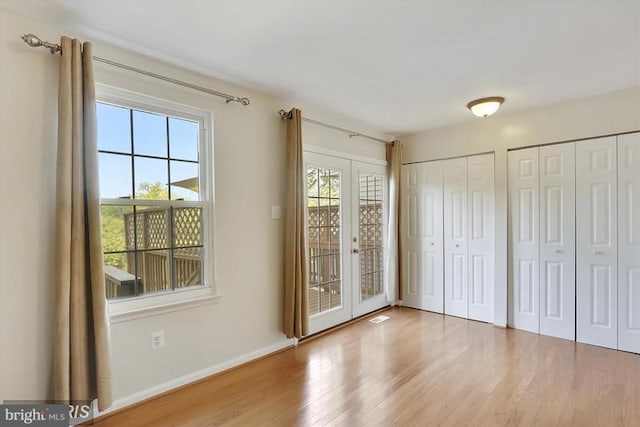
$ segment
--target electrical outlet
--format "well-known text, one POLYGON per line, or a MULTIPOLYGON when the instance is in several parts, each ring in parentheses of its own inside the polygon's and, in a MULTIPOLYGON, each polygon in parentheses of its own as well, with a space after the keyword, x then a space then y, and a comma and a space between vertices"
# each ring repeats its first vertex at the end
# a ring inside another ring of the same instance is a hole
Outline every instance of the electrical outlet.
POLYGON ((165 347, 164 331, 157 331, 151 333, 151 350, 156 351, 160 350, 161 349, 165 347))

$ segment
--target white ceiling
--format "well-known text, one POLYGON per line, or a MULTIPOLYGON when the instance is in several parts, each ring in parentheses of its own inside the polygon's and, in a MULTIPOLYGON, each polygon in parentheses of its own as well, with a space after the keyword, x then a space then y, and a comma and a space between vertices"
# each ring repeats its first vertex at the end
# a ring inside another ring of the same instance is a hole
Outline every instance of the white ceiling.
POLYGON ((128 49, 149 54, 208 75, 297 99, 370 123, 377 128, 400 134, 474 119, 464 107, 469 100, 479 97, 498 95, 506 97, 503 113, 640 85, 640 0, 539 0, 341 1, 275 1, 117 0, 91 1, 57 0, 0 0, 0 6, 128 49))

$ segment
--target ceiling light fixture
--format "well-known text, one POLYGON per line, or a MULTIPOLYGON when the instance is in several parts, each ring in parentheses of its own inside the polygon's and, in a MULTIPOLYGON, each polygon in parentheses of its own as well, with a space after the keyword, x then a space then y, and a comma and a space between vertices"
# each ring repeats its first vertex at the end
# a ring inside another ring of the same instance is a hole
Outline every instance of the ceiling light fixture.
POLYGON ((487 117, 493 114, 498 110, 501 105, 505 100, 505 98, 495 96, 497 97, 489 97, 477 99, 472 101, 467 104, 467 108, 469 108, 473 114, 479 117, 487 117))

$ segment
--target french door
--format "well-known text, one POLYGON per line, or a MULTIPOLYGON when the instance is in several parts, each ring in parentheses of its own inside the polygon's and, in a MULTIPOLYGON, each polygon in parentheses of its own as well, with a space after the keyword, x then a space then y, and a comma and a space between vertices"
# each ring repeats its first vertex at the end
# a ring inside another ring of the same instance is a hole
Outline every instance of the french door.
POLYGON ((310 320, 310 333, 318 332, 388 305, 384 283, 384 257, 386 221, 386 168, 382 166, 314 153, 305 152, 308 259, 308 301, 310 320))

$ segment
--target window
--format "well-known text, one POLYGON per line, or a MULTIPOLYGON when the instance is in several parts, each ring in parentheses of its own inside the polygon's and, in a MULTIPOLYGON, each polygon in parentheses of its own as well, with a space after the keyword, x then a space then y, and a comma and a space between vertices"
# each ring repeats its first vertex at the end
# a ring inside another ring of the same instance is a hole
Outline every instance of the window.
POLYGON ((207 115, 187 108, 183 109, 172 104, 159 104, 157 100, 147 103, 127 99, 103 98, 97 104, 98 145, 105 280, 107 299, 114 301, 131 300, 146 296, 163 296, 174 295, 179 291, 208 289, 211 294, 212 248, 210 230, 212 226, 211 164, 210 147, 206 142, 207 115))

